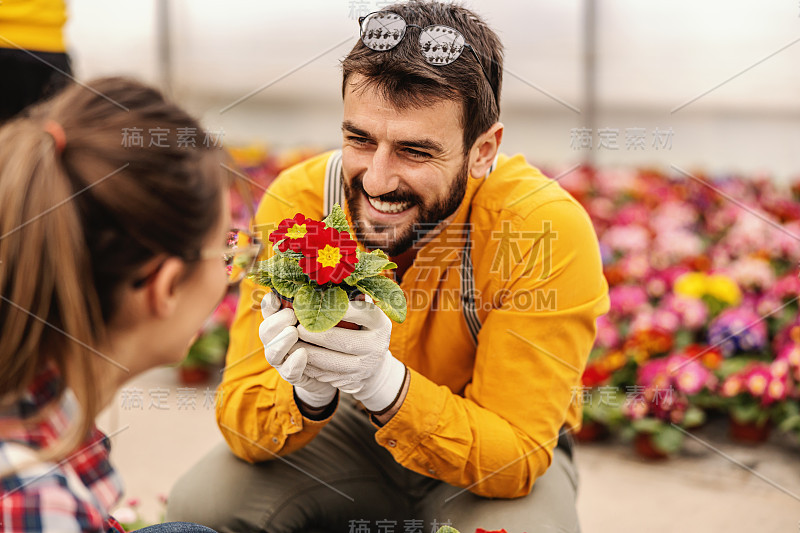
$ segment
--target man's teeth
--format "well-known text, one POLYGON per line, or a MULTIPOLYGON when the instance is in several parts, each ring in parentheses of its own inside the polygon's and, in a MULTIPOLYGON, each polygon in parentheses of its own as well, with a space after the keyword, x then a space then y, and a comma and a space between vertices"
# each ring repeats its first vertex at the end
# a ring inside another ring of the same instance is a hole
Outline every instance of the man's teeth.
POLYGON ((370 204, 377 210, 384 213, 398 213, 404 211, 410 207, 410 202, 384 202, 368 197, 370 204))

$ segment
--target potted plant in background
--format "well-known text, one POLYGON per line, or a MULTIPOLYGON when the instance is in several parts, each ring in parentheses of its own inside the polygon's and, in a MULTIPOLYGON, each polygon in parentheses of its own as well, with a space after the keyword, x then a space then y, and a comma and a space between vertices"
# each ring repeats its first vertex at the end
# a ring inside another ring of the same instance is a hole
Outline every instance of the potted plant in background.
POLYGON ((183 385, 193 385, 207 382, 210 378, 213 371, 221 365, 226 353, 229 341, 229 331, 235 311, 237 298, 236 293, 228 293, 203 326, 184 359, 178 366, 179 374, 179 379, 183 385))
POLYGON ((639 455, 651 459, 661 459, 678 452, 682 447, 685 433, 678 428, 691 429, 700 426, 705 420, 705 412, 694 403, 693 399, 705 391, 713 390, 716 384, 716 379, 713 373, 694 357, 682 351, 669 356, 649 360, 641 366, 638 373, 637 394, 629 396, 623 408, 623 412, 630 422, 625 431, 625 436, 634 441, 634 448, 639 455))
POLYGON ((787 414, 785 401, 789 398, 792 385, 789 363, 783 359, 777 359, 771 363, 760 361, 745 361, 737 362, 741 368, 729 373, 726 377, 720 389, 730 420, 729 433, 731 438, 738 442, 752 444, 762 443, 768 439, 772 425, 787 414))

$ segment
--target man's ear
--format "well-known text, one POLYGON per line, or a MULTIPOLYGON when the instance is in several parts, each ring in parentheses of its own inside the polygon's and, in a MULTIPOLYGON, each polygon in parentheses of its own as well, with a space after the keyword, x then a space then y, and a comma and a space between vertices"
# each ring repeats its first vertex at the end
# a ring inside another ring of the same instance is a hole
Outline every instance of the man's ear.
POLYGON ((503 136, 504 127, 502 123, 497 122, 477 138, 470 152, 470 164, 469 171, 471 176, 477 178, 481 178, 485 177, 494 161, 498 152, 503 136))
POLYGON ((154 273, 152 281, 148 286, 148 302, 153 313, 159 318, 166 318, 172 316, 177 308, 178 292, 179 285, 186 271, 186 264, 181 260, 174 257, 166 259, 156 273, 154 273))

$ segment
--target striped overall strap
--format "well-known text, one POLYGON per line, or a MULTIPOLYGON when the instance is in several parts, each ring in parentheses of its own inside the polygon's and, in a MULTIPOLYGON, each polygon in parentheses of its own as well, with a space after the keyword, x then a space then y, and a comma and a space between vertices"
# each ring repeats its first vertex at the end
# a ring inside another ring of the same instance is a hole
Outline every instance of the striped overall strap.
POLYGON ((341 150, 336 150, 329 158, 326 165, 324 182, 323 209, 323 218, 329 214, 336 203, 343 207, 343 203, 344 195, 342 177, 342 154, 341 150))
MULTIPOLYGON (((477 311, 475 297, 475 285, 471 252, 472 245, 470 237, 471 231, 471 208, 467 217, 465 241, 464 251, 462 255, 461 270, 461 299, 463 315, 474 344, 477 346, 479 333, 482 325, 478 316, 477 311)), ((497 157, 487 173, 486 178, 495 170, 497 163, 497 157)))

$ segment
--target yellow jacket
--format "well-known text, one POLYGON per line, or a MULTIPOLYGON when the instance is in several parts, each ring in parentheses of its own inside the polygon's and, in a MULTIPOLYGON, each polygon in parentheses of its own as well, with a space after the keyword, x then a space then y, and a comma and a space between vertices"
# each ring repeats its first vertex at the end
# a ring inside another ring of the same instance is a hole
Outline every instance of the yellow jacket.
POLYGON ((0 48, 22 48, 28 50, 46 52, 65 52, 65 46, 63 34, 63 27, 67 19, 66 6, 64 0, 3 0, 0 4, 0 48))
MULTIPOLYGON (((500 155, 496 169, 485 179, 470 178, 465 197, 449 226, 424 245, 400 283, 408 298, 408 315, 404 324, 393 324, 390 352, 409 367, 411 374, 409 393, 397 414, 374 435, 402 466, 484 496, 512 498, 528 494, 537 478, 549 467, 560 427, 578 428, 581 420, 581 406, 572 400, 596 334, 595 319, 609 310, 608 287, 603 274, 596 235, 586 212, 566 191, 518 156, 511 158, 500 155), (482 326, 476 348, 460 307, 460 268, 467 217, 470 221, 476 309, 482 326)), ((223 434, 235 455, 253 463, 294 452, 312 440, 327 422, 303 418, 293 399, 293 390, 266 361, 258 334, 262 290, 245 280, 233 327, 216 416, 223 434)), ((256 216, 256 228, 264 240, 280 221, 299 212, 316 220, 323 216, 323 180, 328 152, 282 172, 264 195, 256 216)))

